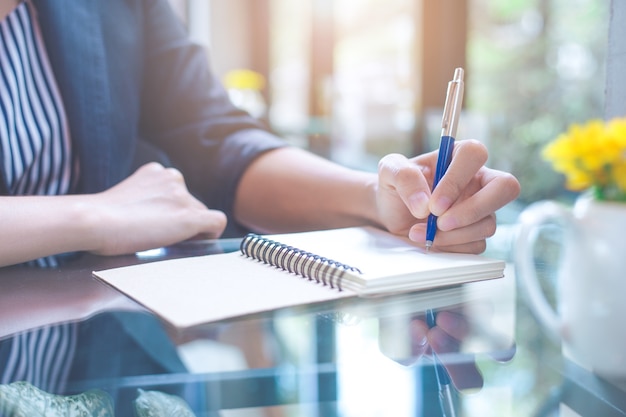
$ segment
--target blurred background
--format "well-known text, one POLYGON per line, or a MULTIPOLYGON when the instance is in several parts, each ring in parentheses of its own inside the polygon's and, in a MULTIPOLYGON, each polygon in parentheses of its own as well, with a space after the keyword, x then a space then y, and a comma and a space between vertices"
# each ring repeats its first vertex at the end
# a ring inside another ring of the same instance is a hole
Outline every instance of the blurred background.
MULTIPOLYGON (((512 172, 522 182, 521 198, 498 212, 499 230, 488 242, 487 253, 510 261, 517 217, 528 204, 543 199, 556 199, 570 204, 577 197, 563 188, 563 178, 538 156, 542 148, 571 124, 604 117, 607 50, 611 2, 589 0, 171 0, 193 38, 209 50, 210 64, 229 89, 234 101, 267 123, 268 127, 291 142, 343 164, 374 171, 380 157, 394 151, 408 156, 437 149, 446 88, 457 66, 466 68, 465 104, 456 139, 477 138, 490 148, 488 166, 512 172)), ((503 366, 487 360, 480 363, 486 382, 510 378, 514 367, 520 390, 522 409, 507 409, 508 393, 498 405, 478 395, 465 399, 467 407, 479 411, 474 415, 527 416, 540 405, 536 403, 558 382, 538 379, 534 364, 551 362, 528 358, 537 354, 559 360, 559 350, 547 342, 528 311, 499 314, 505 324, 517 320, 517 327, 532 350, 518 352, 514 361, 503 366)), ((368 328, 359 344, 347 349, 347 342, 341 343, 347 357, 376 341, 376 329, 368 328)), ((541 263, 558 256, 557 235, 553 234, 543 243, 541 263)), ((339 326, 334 330, 340 338, 355 331, 355 327, 339 326)), ((501 302, 506 298, 503 292, 493 299, 501 302)), ((545 267, 545 276, 553 276, 553 270, 545 267)))
POLYGON ((515 220, 518 210, 533 201, 546 198, 573 199, 563 189, 563 179, 538 157, 540 149, 570 124, 603 116, 609 7, 611 2, 589 0, 272 0, 171 0, 195 40, 207 47, 212 66, 230 89, 234 100, 267 123, 270 128, 292 142, 346 165, 374 171, 378 158, 392 151, 410 155, 436 149, 439 139, 441 114, 446 88, 456 66, 466 68, 465 102, 457 139, 480 138, 491 150, 489 166, 513 172, 522 182, 521 198, 500 217, 501 223, 515 220))

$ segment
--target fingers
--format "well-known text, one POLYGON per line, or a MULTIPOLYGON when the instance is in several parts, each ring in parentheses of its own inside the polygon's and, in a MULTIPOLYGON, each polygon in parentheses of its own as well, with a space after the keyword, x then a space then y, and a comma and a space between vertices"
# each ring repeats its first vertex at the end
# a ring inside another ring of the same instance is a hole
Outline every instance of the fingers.
POLYGON ((455 146, 452 160, 448 169, 433 192, 429 207, 430 212, 437 216, 441 215, 457 201, 461 197, 475 175, 486 162, 488 155, 486 147, 478 141, 472 140, 458 141, 455 146))
POLYGON ((469 324, 464 315, 458 312, 444 310, 437 312, 436 327, 429 328, 423 316, 415 317, 410 323, 411 344, 413 358, 418 358, 426 354, 435 353, 448 372, 455 387, 462 390, 473 388, 481 388, 483 384, 483 378, 476 365, 474 355, 460 352, 461 341, 467 337, 470 331, 469 324))
POLYGON ((430 196, 430 188, 419 165, 398 154, 392 154, 384 157, 380 160, 378 168, 379 174, 379 183, 386 193, 396 193, 406 207, 415 218, 422 219, 428 216, 429 212, 428 207, 428 203, 430 196))
POLYGON ((152 174, 158 173, 160 176, 159 180, 170 184, 171 197, 182 206, 188 209, 180 212, 181 222, 190 223, 189 228, 190 231, 196 231, 195 236, 202 236, 206 238, 216 238, 220 236, 225 229, 227 222, 227 217, 222 211, 208 209, 205 204, 190 194, 186 186, 183 174, 178 169, 171 167, 164 167, 156 163, 151 163, 144 167, 152 174))
MULTIPOLYGON (((485 167, 488 155, 487 149, 480 142, 473 140, 458 141, 450 166, 429 199, 427 212, 438 216, 437 223, 438 230, 434 245, 442 251, 480 253, 486 249, 486 239, 494 235, 496 228, 495 212, 519 196, 520 186, 516 178, 511 174, 485 167)), ((436 154, 431 153, 415 158, 414 162, 423 167, 421 171, 431 181, 436 154)), ((426 227, 423 223, 415 221, 409 228, 409 238, 416 242, 425 242, 426 227)))
POLYGON ((455 227, 461 227, 479 220, 500 208, 517 197, 520 191, 519 182, 511 174, 485 167, 488 156, 488 152, 485 146, 476 140, 465 140, 457 143, 452 161, 447 171, 432 194, 429 207, 432 213, 440 217, 438 227, 442 230, 449 230, 455 227), (457 207, 453 215, 445 216, 447 210, 452 208, 457 201, 464 201, 463 207, 457 207))
POLYGON ((150 162, 143 165, 137 169, 133 175, 151 177, 155 175, 168 175, 172 179, 181 182, 185 182, 182 173, 178 169, 171 167, 165 167, 161 164, 157 162, 150 162))
POLYGON ((465 140, 457 143, 452 161, 448 170, 432 194, 429 207, 432 213, 439 216, 437 224, 439 229, 445 231, 466 226, 479 221, 489 215, 516 198, 520 192, 520 184, 514 176, 508 173, 484 167, 488 157, 488 152, 485 146, 476 140, 465 140))
POLYGON ((438 218, 437 226, 441 230, 446 231, 472 224, 486 217, 516 198, 520 192, 520 185, 516 178, 511 174, 483 167, 478 174, 475 179, 477 191, 466 198, 461 200, 438 218))
MULTIPOLYGON (((433 248, 448 252, 471 253, 479 254, 485 251, 486 247, 486 239, 494 235, 497 227, 496 217, 493 212, 484 218, 467 226, 454 229, 447 231, 439 230, 433 243, 433 248)), ((416 242, 425 242, 426 228, 426 224, 417 224, 412 226, 409 232, 409 238, 416 242)))
POLYGON ((448 334, 457 340, 463 340, 470 334, 470 326, 465 315, 466 314, 443 310, 437 313, 436 318, 436 325, 448 334))
POLYGON ((107 225, 98 234, 93 252, 108 255, 134 252, 174 244, 198 236, 209 238, 217 238, 224 232, 227 222, 226 215, 220 211, 209 209, 189 192, 182 173, 174 168, 166 168, 157 163, 147 163, 126 179, 110 189, 93 197, 98 219, 104 219, 98 223, 107 225))
POLYGON ((200 235, 206 238, 216 238, 220 236, 225 229, 227 222, 227 217, 222 211, 210 209, 203 203, 191 194, 186 186, 184 178, 181 172, 174 168, 162 168, 160 181, 165 182, 165 187, 168 187, 166 198, 171 198, 178 209, 178 218, 181 225, 187 225, 188 230, 196 236, 200 235))
POLYGON ((459 353, 459 342, 439 327, 434 327, 428 334, 428 342, 448 372, 452 381, 456 388, 460 390, 473 389, 480 389, 483 385, 483 378, 476 364, 474 355, 459 353))
POLYGON ((470 325, 463 313, 451 310, 442 310, 437 313, 435 326, 430 329, 424 316, 420 315, 413 318, 410 322, 409 329, 411 340, 411 358, 405 358, 403 362, 411 364, 415 363, 417 359, 426 355, 437 354, 438 359, 446 369, 455 387, 460 390, 477 389, 483 387, 483 378, 476 364, 474 354, 460 352, 461 342, 470 334, 470 325))
POLYGON ((217 238, 221 236, 225 229, 227 224, 227 217, 222 211, 206 209, 198 213, 197 222, 197 226, 198 232, 195 236, 202 236, 202 238, 211 239, 217 238))
POLYGON ((429 329, 425 321, 421 320, 412 320, 410 323, 411 345, 411 352, 414 357, 421 357, 426 351, 428 347, 428 335, 429 329))

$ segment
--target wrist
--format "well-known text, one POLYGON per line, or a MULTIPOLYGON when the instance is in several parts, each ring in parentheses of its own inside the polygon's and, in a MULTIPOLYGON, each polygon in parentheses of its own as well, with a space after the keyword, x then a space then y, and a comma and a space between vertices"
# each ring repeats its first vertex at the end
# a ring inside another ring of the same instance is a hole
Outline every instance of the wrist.
POLYGON ((97 251, 102 245, 102 232, 104 224, 101 205, 93 202, 94 195, 78 195, 69 197, 73 200, 69 206, 69 214, 70 224, 66 225, 69 231, 68 235, 73 236, 75 240, 73 244, 78 250, 85 251, 97 251))
POLYGON ((363 210, 362 216, 369 225, 384 229, 385 229, 384 224, 381 219, 380 209, 378 203, 378 190, 379 184, 377 175, 368 175, 363 184, 364 196, 364 204, 360 205, 363 210))

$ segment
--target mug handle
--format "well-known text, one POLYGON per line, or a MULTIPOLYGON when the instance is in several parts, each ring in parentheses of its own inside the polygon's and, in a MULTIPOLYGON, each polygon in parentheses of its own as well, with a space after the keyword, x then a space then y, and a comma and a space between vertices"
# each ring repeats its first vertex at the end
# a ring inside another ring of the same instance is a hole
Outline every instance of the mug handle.
POLYGON ((548 301, 539 283, 534 262, 533 250, 537 239, 539 230, 542 225, 555 224, 566 229, 565 225, 571 221, 571 214, 569 210, 555 202, 549 201, 541 201, 529 205, 521 214, 519 218, 519 228, 515 242, 515 268, 519 284, 526 295, 534 314, 540 323, 546 330, 548 334, 555 342, 560 343, 563 337, 563 324, 558 314, 548 301))

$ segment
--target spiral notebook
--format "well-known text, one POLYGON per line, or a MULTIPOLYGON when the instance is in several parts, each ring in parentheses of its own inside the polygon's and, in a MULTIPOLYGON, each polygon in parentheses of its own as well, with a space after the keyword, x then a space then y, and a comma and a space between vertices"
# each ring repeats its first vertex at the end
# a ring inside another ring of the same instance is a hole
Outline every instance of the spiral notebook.
POLYGON ((428 252, 406 239, 372 227, 354 227, 350 228, 265 236, 250 234, 242 240, 240 251, 229 253, 167 260, 94 272, 94 276, 132 298, 178 329, 292 306, 317 303, 355 296, 373 296, 428 289, 502 277, 506 262, 477 255, 428 252))

